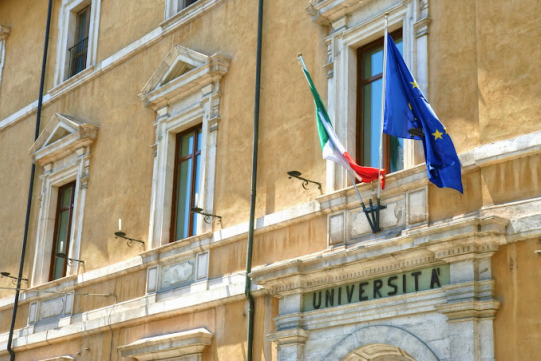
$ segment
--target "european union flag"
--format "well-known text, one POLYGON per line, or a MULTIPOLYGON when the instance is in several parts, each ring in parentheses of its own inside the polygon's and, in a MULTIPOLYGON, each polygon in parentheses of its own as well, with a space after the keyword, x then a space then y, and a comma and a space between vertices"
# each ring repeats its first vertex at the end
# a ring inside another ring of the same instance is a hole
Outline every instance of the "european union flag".
POLYGON ((391 36, 387 33, 387 54, 386 77, 384 123, 384 133, 401 138, 421 140, 423 144, 427 170, 429 180, 440 188, 446 187, 453 188, 463 193, 463 188, 461 180, 461 166, 455 149, 451 139, 446 129, 439 120, 424 96, 401 56, 391 36))

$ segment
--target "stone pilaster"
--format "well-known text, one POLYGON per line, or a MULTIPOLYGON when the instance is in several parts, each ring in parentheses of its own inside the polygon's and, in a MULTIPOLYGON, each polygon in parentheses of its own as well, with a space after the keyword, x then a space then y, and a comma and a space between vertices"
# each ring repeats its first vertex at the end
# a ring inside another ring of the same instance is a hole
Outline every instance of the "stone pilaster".
POLYGON ((451 269, 451 284, 443 287, 448 302, 435 308, 448 318, 449 327, 450 355, 452 360, 471 361, 483 361, 494 360, 494 343, 493 320, 500 304, 494 297, 494 290, 495 282, 492 278, 491 269, 491 257, 496 251, 501 241, 498 235, 485 234, 485 235, 451 242, 431 247, 437 257, 450 263, 451 269))

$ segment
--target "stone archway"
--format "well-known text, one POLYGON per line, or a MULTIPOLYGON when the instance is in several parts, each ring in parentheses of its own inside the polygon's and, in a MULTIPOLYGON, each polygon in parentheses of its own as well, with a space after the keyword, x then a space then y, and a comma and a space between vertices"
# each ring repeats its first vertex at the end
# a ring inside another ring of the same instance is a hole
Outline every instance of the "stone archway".
POLYGON ((395 346, 384 344, 370 344, 357 349, 346 356, 342 361, 416 361, 413 357, 403 350, 395 346))
POLYGON ((378 361, 440 361, 435 354, 423 341, 408 331, 395 326, 382 326, 370 326, 359 328, 339 341, 323 359, 327 361, 359 361, 363 360, 378 361), (370 358, 362 358, 362 354, 355 354, 361 351, 368 354, 370 358), (378 350, 382 352, 388 352, 379 355, 375 354, 378 350), (396 354, 396 351, 404 354, 396 354), (367 352, 373 352, 372 356, 367 352), (395 350, 395 354, 391 353, 395 350))

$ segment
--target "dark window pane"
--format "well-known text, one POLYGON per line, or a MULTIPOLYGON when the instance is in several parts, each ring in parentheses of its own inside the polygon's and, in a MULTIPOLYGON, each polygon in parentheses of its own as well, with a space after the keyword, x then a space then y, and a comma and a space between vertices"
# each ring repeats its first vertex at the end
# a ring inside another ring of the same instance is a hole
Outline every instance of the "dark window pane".
POLYGON ((180 163, 177 186, 177 194, 176 225, 175 240, 182 239, 188 237, 190 209, 190 202, 192 165, 192 158, 180 163))
POLYGON ((363 79, 367 79, 375 75, 382 73, 383 65, 383 46, 376 47, 377 48, 367 52, 364 55, 363 79))
POLYGON ((87 27, 87 17, 89 9, 88 9, 78 14, 77 25, 77 39, 76 41, 77 43, 81 41, 85 38, 87 37, 86 31, 87 27))
POLYGON ((193 153, 193 145, 194 139, 193 132, 191 132, 181 136, 180 140, 181 144, 179 158, 182 158, 193 153))
POLYGON ((69 216, 70 213, 69 210, 65 210, 60 213, 59 218, 58 234, 57 241, 56 253, 60 252, 65 254, 66 250, 67 240, 68 240, 69 216))
MULTIPOLYGON (((199 154, 196 158, 196 171, 195 176, 194 193, 195 193, 194 197, 199 199, 200 197, 199 198, 200 190, 199 192, 200 184, 200 177, 201 157, 199 154)), ((192 234, 196 234, 197 232, 197 218, 198 220, 197 214, 193 213, 193 219, 192 234)), ((195 203, 194 206, 196 206, 195 203)), ((199 206, 201 205, 196 205, 199 206)))
POLYGON ((390 146, 390 172, 395 172, 404 169, 404 139, 391 136, 389 136, 390 146))
POLYGON ((63 189, 62 193, 62 197, 61 208, 62 209, 68 208, 70 205, 72 188, 70 187, 66 187, 68 188, 63 189))
POLYGON ((66 261, 64 258, 55 257, 54 260, 54 272, 53 270, 52 280, 55 280, 63 277, 64 265, 66 261))
POLYGON ((197 151, 201 151, 202 137, 202 130, 200 127, 197 132, 197 151))
MULTIPOLYGON (((63 277, 65 259, 54 256, 58 253, 63 253, 67 254, 67 249, 69 224, 69 220, 70 210, 68 209, 63 211, 58 214, 58 228, 57 233, 56 246, 53 250, 54 254, 53 256, 55 261, 54 260, 53 280, 63 277)), ((72 188, 67 188, 68 191, 72 188)))
POLYGON ((381 101, 382 79, 380 79, 365 85, 363 88, 363 102, 362 106, 363 112, 363 137, 362 141, 363 151, 363 165, 377 168, 379 161, 379 145, 381 129, 381 101))
MULTIPOLYGON (((364 85, 362 91, 362 165, 379 168, 379 148, 381 136, 381 114, 382 92, 382 79, 380 78, 364 85)), ((370 50, 363 54, 363 79, 367 79, 383 72, 383 45, 374 49, 370 50)), ((403 140, 392 137, 389 137, 390 147, 390 172, 394 172, 403 169, 403 140)), ((402 53, 402 38, 398 38, 395 42, 400 52, 402 53)))

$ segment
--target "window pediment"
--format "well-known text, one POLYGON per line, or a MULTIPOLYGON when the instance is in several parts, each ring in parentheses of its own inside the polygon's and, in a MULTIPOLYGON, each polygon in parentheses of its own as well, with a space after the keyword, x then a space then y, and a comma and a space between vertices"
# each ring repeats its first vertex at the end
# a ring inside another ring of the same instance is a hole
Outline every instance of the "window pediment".
POLYGON ((311 15, 313 21, 321 25, 327 25, 355 10, 357 10, 373 2, 374 1, 368 0, 316 0, 310 2, 305 8, 309 15, 311 15))
POLYGON ((179 357, 196 354, 201 355, 205 347, 212 343, 213 334, 204 328, 197 329, 145 338, 124 346, 120 346, 119 349, 122 357, 127 357, 134 358, 140 361, 153 360, 169 360, 175 357, 179 357))
POLYGON ((231 60, 219 54, 209 56, 176 44, 170 51, 139 94, 145 105, 157 110, 180 98, 185 97, 194 92, 199 91, 205 86, 219 81, 222 76, 226 74, 231 60))
POLYGON ((91 124, 85 123, 68 116, 56 113, 49 122, 29 151, 32 156, 35 163, 42 166, 62 158, 82 147, 90 145, 96 138, 99 127, 91 124))

